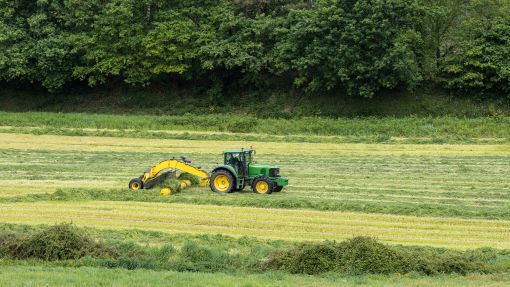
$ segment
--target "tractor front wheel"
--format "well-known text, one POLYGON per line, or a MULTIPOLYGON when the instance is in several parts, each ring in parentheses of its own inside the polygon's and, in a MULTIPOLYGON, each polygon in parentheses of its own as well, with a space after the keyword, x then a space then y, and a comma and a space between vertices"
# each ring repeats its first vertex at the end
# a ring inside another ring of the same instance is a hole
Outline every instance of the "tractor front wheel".
POLYGON ((279 192, 284 188, 281 186, 274 186, 273 191, 274 192, 279 192))
POLYGON ((263 176, 258 178, 253 181, 252 188, 255 193, 262 194, 271 194, 273 190, 273 183, 266 177, 263 176))
POLYGON ((133 178, 129 183, 129 189, 136 191, 143 189, 143 183, 141 179, 139 178, 133 178))
POLYGON ((215 172, 211 175, 210 182, 210 187, 212 191, 219 193, 229 193, 233 191, 234 185, 234 179, 231 173, 225 170, 219 170, 215 172))

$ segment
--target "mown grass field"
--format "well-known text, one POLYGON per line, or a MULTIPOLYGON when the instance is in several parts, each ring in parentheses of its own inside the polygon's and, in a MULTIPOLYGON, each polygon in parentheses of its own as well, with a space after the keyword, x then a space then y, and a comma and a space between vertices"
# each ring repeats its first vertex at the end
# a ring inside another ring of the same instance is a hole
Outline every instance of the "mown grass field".
POLYGON ((439 287, 462 286, 482 286, 491 287, 508 286, 510 280, 499 275, 495 275, 445 276, 430 277, 424 276, 352 276, 348 277, 332 276, 321 278, 303 275, 291 275, 278 273, 238 275, 219 273, 180 272, 164 271, 140 270, 113 270, 109 269, 84 267, 80 268, 9 266, 3 266, 0 275, 0 283, 4 286, 118 286, 167 286, 171 284, 175 286, 269 286, 381 286, 435 286, 439 287))
POLYGON ((242 207, 221 207, 210 205, 167 204, 163 203, 113 202, 109 201, 99 202, 92 201, 76 202, 41 202, 3 204, 3 210, 0 221, 8 223, 31 224, 45 224, 57 222, 73 222, 79 225, 102 228, 151 230, 173 233, 197 233, 222 234, 234 236, 255 236, 261 238, 291 240, 340 240, 359 235, 375 236, 384 242, 457 248, 468 248, 489 246, 500 248, 510 248, 508 240, 510 236, 510 221, 495 221, 448 218, 439 219, 427 217, 418 218, 414 217, 356 213, 332 212, 322 212, 305 210, 269 209, 242 207))
MULTIPOLYGON (((0 132, 0 222, 24 225, 50 224, 71 221, 78 225, 102 229, 133 230, 151 230, 171 234, 223 234, 236 237, 251 236, 266 240, 305 241, 340 240, 359 235, 369 235, 391 244, 420 245, 464 249, 487 247, 510 249, 510 147, 504 133, 473 131, 469 137, 457 137, 453 143, 421 144, 417 141, 395 140, 395 136, 407 136, 389 131, 391 140, 378 143, 367 137, 369 126, 358 136, 349 133, 347 141, 330 140, 336 134, 289 134, 295 139, 286 142, 284 134, 279 141, 264 140, 264 133, 252 132, 251 137, 259 137, 252 141, 245 135, 230 132, 226 140, 217 140, 206 135, 215 131, 193 128, 196 132, 192 139, 172 138, 155 139, 141 136, 129 137, 127 119, 121 118, 122 126, 97 125, 98 118, 84 116, 84 124, 77 124, 78 120, 67 126, 53 114, 57 128, 80 128, 81 133, 55 133, 50 122, 41 123, 37 133, 23 128, 37 126, 38 113, 17 124, 14 120, 23 118, 18 114, 1 113, 0 120, 5 125, 0 132), (170 197, 161 197, 158 190, 147 190, 137 193, 126 190, 129 179, 138 176, 148 167, 164 159, 185 155, 207 171, 222 162, 222 149, 252 146, 257 150, 257 161, 279 163, 283 175, 289 177, 290 185, 283 192, 265 196, 254 194, 247 188, 242 192, 225 195, 211 193, 208 187, 193 187, 170 197), (96 128, 122 128, 116 133, 87 133, 82 131, 96 128), (316 136, 310 143, 305 138, 316 136)), ((444 286, 461 278, 443 278, 425 282, 417 281, 444 286)), ((405 284, 413 280, 404 277, 403 282, 380 279, 388 285, 405 284)), ((143 119, 134 117, 132 129, 143 119)), ((466 125, 483 125, 484 119, 466 125)), ((449 127, 464 125, 460 119, 449 127)), ((171 129, 155 130, 161 132, 173 133, 171 129)), ((415 137, 435 135, 409 134, 415 137)))

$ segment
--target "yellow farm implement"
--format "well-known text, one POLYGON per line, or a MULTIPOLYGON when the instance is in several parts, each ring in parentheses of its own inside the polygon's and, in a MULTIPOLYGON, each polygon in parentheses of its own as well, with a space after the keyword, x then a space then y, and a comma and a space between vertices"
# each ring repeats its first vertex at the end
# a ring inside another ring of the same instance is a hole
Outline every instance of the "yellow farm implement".
MULTIPOLYGON (((175 177, 178 171, 190 174, 199 178, 199 184, 206 185, 209 183, 209 174, 198 167, 191 165, 192 162, 183 157, 179 160, 173 159, 165 160, 146 170, 142 176, 132 179, 129 183, 129 189, 134 190, 149 189, 168 178, 172 178, 175 177)), ((180 179, 179 188, 183 189, 192 185, 192 181, 189 179, 180 179)), ((177 191, 170 188, 164 188, 160 191, 163 196, 177 191)))

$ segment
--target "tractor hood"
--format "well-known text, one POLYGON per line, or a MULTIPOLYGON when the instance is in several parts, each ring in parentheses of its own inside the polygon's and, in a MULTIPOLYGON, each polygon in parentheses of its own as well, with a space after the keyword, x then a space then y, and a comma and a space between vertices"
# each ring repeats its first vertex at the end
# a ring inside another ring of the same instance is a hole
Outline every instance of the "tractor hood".
POLYGON ((273 168, 278 168, 278 165, 272 164, 257 163, 253 163, 248 166, 251 168, 255 168, 259 169, 266 168, 266 169, 273 168))
POLYGON ((279 175, 279 168, 277 165, 273 164, 267 164, 255 163, 249 165, 249 175, 251 176, 264 175, 270 177, 278 177, 279 175))

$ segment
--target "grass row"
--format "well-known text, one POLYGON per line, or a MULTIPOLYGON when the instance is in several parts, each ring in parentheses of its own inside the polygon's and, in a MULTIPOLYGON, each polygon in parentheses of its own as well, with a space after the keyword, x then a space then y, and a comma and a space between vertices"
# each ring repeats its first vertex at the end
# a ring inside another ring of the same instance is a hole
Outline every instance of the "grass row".
MULTIPOLYGON (((39 201, 81 201, 85 200, 106 201, 152 202, 159 203, 176 203, 225 206, 254 207, 265 208, 292 209, 308 209, 322 211, 343 211, 362 212, 395 215, 449 217, 496 220, 500 219, 509 220, 510 216, 508 209, 509 204, 505 201, 496 206, 470 205, 461 201, 458 206, 452 203, 448 204, 420 202, 416 199, 405 201, 386 200, 366 198, 356 198, 334 199, 328 199, 325 195, 315 198, 293 195, 286 192, 265 197, 254 194, 250 191, 223 196, 211 192, 208 187, 196 188, 192 187, 171 196, 163 197, 159 195, 159 190, 144 191, 140 193, 135 193, 126 189, 71 188, 63 189, 58 189, 54 192, 33 192, 29 190, 22 190, 28 194, 20 195, 13 195, 14 192, 19 193, 19 189, 7 190, 8 196, 0 196, 0 203, 34 202, 39 201)), ((86 185, 87 181, 82 183, 86 185)))
POLYGON ((41 112, 18 113, 0 112, 0 126, 56 128, 79 128, 108 129, 146 131, 164 130, 185 131, 205 131, 243 133, 256 133, 274 135, 311 135, 357 137, 373 139, 378 137, 382 140, 394 137, 421 138, 465 139, 476 138, 507 138, 510 133, 510 117, 464 118, 441 117, 437 118, 422 118, 418 117, 396 118, 357 118, 349 119, 345 118, 337 119, 320 118, 280 119, 261 119, 246 115, 194 115, 190 114, 178 116, 118 115, 71 113, 66 114, 41 112))
POLYGON ((510 248, 510 236, 509 221, 495 220, 417 217, 357 213, 312 211, 308 210, 279 209, 201 205, 128 202, 92 201, 65 201, 49 202, 39 201, 34 202, 2 203, 1 207, 0 222, 23 224, 48 224, 65 221, 70 221, 83 226, 112 229, 139 229, 159 231, 170 233, 202 233, 215 234, 219 233, 234 236, 253 236, 261 238, 306 241, 312 240, 317 241, 326 239, 340 240, 359 235, 376 236, 385 242, 392 243, 449 247, 456 248, 472 248, 488 246, 502 248, 510 248))
POLYGON ((334 158, 347 155, 389 155, 393 156, 406 155, 454 156, 510 156, 510 145, 504 144, 477 145, 473 144, 431 144, 427 145, 417 144, 380 144, 346 143, 342 144, 334 143, 306 143, 284 142, 280 143, 268 142, 254 142, 238 140, 233 141, 219 140, 221 141, 202 140, 186 141, 188 140, 124 138, 85 136, 81 137, 46 135, 17 134, 1 133, 0 149, 64 151, 89 152, 122 152, 145 153, 165 153, 169 156, 192 154, 215 154, 215 162, 222 162, 222 151, 225 149, 245 147, 252 147, 257 150, 258 155, 273 156, 276 160, 282 155, 293 155, 298 158, 302 155, 313 155, 334 158))

